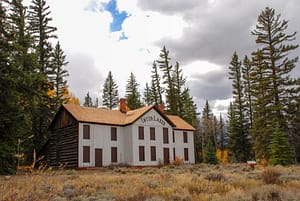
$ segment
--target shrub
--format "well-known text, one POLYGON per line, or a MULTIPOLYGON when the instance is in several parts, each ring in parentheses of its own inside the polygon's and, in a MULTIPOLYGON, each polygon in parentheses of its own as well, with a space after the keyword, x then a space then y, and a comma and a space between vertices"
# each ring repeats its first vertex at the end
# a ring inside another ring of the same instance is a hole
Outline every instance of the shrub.
POLYGON ((280 171, 274 168, 268 168, 263 171, 261 177, 262 175, 262 179, 264 183, 269 184, 279 184, 281 183, 280 179, 280 175, 281 175, 280 171))
POLYGON ((179 166, 183 164, 183 161, 180 157, 176 156, 174 162, 173 160, 173 165, 179 166))
POLYGON ((214 172, 212 173, 208 173, 210 174, 206 175, 205 179, 209 180, 210 181, 217 181, 219 182, 224 181, 226 180, 225 176, 221 173, 218 173, 214 172))

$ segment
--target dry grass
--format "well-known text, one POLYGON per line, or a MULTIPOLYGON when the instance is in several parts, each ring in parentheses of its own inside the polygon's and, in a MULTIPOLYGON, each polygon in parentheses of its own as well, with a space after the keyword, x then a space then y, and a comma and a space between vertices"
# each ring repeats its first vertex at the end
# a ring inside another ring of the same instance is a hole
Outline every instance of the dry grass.
POLYGON ((253 171, 245 164, 229 164, 225 166, 219 165, 215 166, 200 164, 191 166, 170 166, 159 168, 146 168, 142 169, 122 168, 105 168, 97 170, 82 171, 66 170, 55 171, 51 170, 38 171, 31 174, 15 175, 8 180, 3 176, 0 177, 0 201, 28 200, 29 201, 42 200, 57 201, 78 200, 95 201, 97 200, 104 201, 183 201, 257 201, 261 200, 268 201, 296 201, 300 200, 300 166, 280 167, 274 167, 270 169, 258 166, 253 171), (266 174, 271 174, 280 172, 280 175, 276 175, 276 181, 268 183, 265 179, 266 174))

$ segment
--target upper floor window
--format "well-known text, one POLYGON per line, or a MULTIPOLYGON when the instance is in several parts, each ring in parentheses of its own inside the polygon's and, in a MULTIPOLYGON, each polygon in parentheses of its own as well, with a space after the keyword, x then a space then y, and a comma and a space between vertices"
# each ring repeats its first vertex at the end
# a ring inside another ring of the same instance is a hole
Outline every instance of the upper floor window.
POLYGON ((183 141, 184 143, 188 143, 188 141, 187 132, 183 132, 183 141))
POLYGON ((144 127, 140 126, 138 128, 138 139, 140 140, 144 140, 144 127))
POLYGON ((115 127, 111 127, 111 141, 117 141, 117 128, 115 127))
POLYGON ((83 139, 90 139, 90 125, 83 125, 83 139))
POLYGON ((175 134, 173 130, 172 133, 173 143, 175 143, 175 134))
POLYGON ((169 128, 163 128, 163 144, 168 144, 169 142, 168 129, 169 128))
POLYGON ((150 140, 155 140, 155 128, 154 127, 150 127, 150 140))

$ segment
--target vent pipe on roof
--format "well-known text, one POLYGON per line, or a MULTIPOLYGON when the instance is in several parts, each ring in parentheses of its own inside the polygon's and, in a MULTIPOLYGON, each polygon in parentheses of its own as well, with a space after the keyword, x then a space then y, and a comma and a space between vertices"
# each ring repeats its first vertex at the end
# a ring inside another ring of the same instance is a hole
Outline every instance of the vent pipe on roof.
POLYGON ((126 103, 126 99, 124 98, 120 98, 120 110, 122 113, 126 113, 126 107, 127 109, 126 103))

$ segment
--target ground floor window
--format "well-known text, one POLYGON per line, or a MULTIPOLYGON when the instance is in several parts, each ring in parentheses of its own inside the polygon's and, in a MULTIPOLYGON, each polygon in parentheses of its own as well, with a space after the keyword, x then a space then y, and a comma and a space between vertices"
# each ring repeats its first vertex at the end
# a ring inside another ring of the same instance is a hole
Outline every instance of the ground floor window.
POLYGON ((184 160, 187 161, 189 160, 188 148, 184 148, 184 160))
POLYGON ((144 146, 139 146, 139 161, 145 161, 145 150, 144 146))
POLYGON ((152 146, 150 147, 151 151, 151 161, 156 161, 156 147, 154 146, 152 146))
POLYGON ((83 146, 83 162, 90 162, 90 147, 88 146, 83 146))
POLYGON ((111 147, 111 161, 112 163, 116 163, 117 161, 117 147, 111 147))

